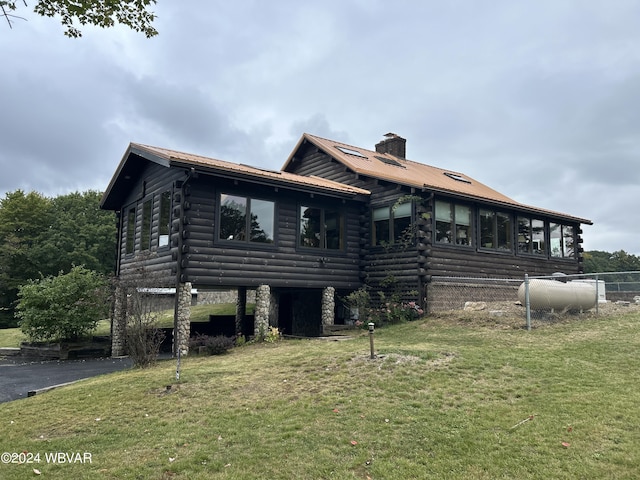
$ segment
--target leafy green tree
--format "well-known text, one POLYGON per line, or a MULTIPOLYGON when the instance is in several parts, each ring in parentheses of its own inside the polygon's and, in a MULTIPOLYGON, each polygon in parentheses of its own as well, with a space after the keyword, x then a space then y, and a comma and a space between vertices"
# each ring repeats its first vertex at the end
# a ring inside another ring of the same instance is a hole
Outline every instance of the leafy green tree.
POLYGON ((17 298, 18 287, 29 280, 69 272, 73 265, 82 265, 99 273, 106 274, 113 272, 115 261, 115 213, 99 209, 101 194, 95 191, 68 194, 51 199, 34 192, 27 194, 18 190, 7 194, 5 198, 0 200, 0 282, 0 327, 15 326, 14 309, 17 298))
MULTIPOLYGON (((156 17, 154 13, 148 10, 150 6, 156 4, 156 0, 39 0, 35 3, 34 12, 39 15, 49 17, 60 17, 61 24, 66 28, 65 35, 72 38, 82 37, 82 32, 75 26, 76 22, 82 25, 93 25, 104 28, 112 27, 116 24, 122 24, 134 30, 145 34, 149 38, 159 34, 152 24, 156 17)), ((0 0, 0 16, 4 16, 11 29, 13 19, 22 17, 14 13, 20 8, 29 6, 27 1, 5 0, 0 0)))
POLYGON ((628 253, 622 250, 611 253, 603 251, 588 251, 584 253, 584 267, 585 273, 612 272, 619 272, 640 271, 640 257, 628 253))
POLYGON ((39 236, 44 232, 48 231, 52 221, 52 209, 51 200, 36 192, 25 193, 20 190, 6 194, 5 198, 0 200, 0 266, 0 326, 13 326, 13 305, 17 297, 18 287, 29 278, 38 278, 40 274, 40 267, 31 256, 33 246, 39 236))
POLYGON ((583 256, 584 260, 584 269, 585 273, 596 273, 600 272, 611 271, 610 261, 611 253, 603 251, 585 251, 583 256))
POLYGON ((17 315, 20 319, 21 331, 32 341, 54 341, 80 338, 95 330, 99 320, 105 318, 108 313, 108 284, 104 276, 80 266, 76 266, 68 273, 31 281, 20 287, 18 295, 17 315))
POLYGON ((640 258, 632 254, 629 254, 623 250, 614 252, 611 256, 611 261, 616 271, 624 272, 629 271, 640 271, 640 258))
POLYGON ((73 265, 83 265, 87 268, 103 274, 113 273, 115 262, 116 234, 115 213, 100 209, 99 204, 102 194, 94 190, 81 193, 76 192, 52 198, 52 216, 50 228, 40 231, 32 250, 33 261, 39 265, 44 275, 49 275, 61 271, 68 272, 73 265))

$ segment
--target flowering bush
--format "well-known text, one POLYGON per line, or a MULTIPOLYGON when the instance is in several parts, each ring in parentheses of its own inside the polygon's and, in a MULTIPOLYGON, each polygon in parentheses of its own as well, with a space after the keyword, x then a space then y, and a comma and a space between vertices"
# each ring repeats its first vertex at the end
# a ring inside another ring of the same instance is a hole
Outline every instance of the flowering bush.
MULTIPOLYGON (((414 301, 408 302, 404 302, 392 296, 390 300, 384 302, 382 307, 378 310, 383 318, 383 322, 394 324, 414 320, 420 317, 424 312, 414 301)), ((385 300, 384 294, 380 291, 381 300, 385 300)))
POLYGON ((368 287, 363 287, 344 298, 347 305, 358 312, 358 316, 354 322, 357 327, 367 328, 368 323, 374 323, 375 327, 380 327, 386 323, 394 324, 417 319, 425 313, 415 301, 406 302, 402 300, 400 294, 393 294, 388 296, 382 291, 378 291, 379 301, 376 303, 372 302, 369 294, 368 287))
POLYGON ((282 334, 278 328, 276 327, 270 326, 268 331, 264 337, 264 341, 268 343, 274 343, 280 341, 282 338, 282 334))

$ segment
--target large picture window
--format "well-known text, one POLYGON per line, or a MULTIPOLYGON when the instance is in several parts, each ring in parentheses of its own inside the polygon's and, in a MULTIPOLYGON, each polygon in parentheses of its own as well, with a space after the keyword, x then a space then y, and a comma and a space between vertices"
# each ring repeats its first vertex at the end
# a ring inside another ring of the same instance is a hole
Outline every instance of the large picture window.
POLYGON ((274 230, 275 202, 227 194, 220 194, 220 217, 219 238, 223 240, 272 244, 274 240, 274 230))
POLYGON ((469 206, 456 204, 442 201, 435 201, 435 208, 436 232, 436 242, 468 246, 472 246, 471 213, 471 209, 469 206))
POLYGON ((344 233, 343 216, 338 210, 304 206, 300 206, 300 219, 299 224, 300 228, 298 246, 303 247, 337 250, 344 249, 344 233))
POLYGON ((575 249, 574 247, 575 243, 574 228, 573 226, 551 223, 550 226, 550 245, 549 245, 551 256, 559 258, 575 258, 575 249))
POLYGON ((373 238, 372 244, 377 246, 393 243, 402 243, 411 232, 411 222, 412 204, 407 202, 398 205, 394 208, 389 206, 374 208, 372 212, 373 224, 372 234, 373 238))
POLYGON ((512 251, 512 233, 511 218, 509 214, 503 212, 499 212, 487 209, 479 209, 479 215, 480 247, 502 251, 512 251))
POLYGON ((525 217, 518 217, 517 223, 518 227, 518 252, 542 255, 547 255, 547 249, 545 239, 545 234, 544 221, 542 220, 525 217))

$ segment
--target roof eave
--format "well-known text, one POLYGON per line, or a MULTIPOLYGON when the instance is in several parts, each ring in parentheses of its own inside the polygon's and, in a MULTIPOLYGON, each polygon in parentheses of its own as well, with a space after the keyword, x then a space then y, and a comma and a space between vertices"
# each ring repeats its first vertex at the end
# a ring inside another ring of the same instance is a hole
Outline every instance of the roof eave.
POLYGON ((108 201, 112 191, 131 153, 132 147, 133 144, 130 143, 122 157, 115 172, 110 181, 105 191, 102 196, 99 205, 101 209, 109 210, 113 209, 107 207, 108 201))
POLYGON ((110 202, 113 190, 120 179, 123 171, 125 167, 130 160, 131 155, 136 155, 147 160, 158 164, 162 166, 169 167, 170 165, 168 157, 152 152, 140 145, 135 143, 130 143, 125 152, 100 201, 99 205, 101 209, 110 210, 117 210, 118 208, 115 203, 111 204, 110 202))
POLYGON ((254 182, 258 182, 264 185, 276 187, 284 187, 307 193, 320 194, 333 197, 351 199, 355 199, 371 193, 363 189, 351 190, 339 190, 317 185, 308 185, 283 178, 278 179, 260 175, 259 173, 243 172, 239 172, 222 168, 197 164, 173 158, 171 161, 171 166, 186 168, 195 168, 197 172, 209 175, 213 175, 234 180, 242 180, 254 182))
POLYGON ((430 187, 425 184, 424 189, 436 193, 444 194, 451 197, 482 203, 489 205, 507 208, 525 213, 529 213, 564 220, 569 220, 573 222, 590 225, 594 225, 591 220, 570 215, 559 212, 544 209, 520 203, 515 201, 509 202, 502 201, 495 199, 491 199, 484 197, 469 195, 463 193, 430 187))
POLYGON ((285 172, 290 163, 292 163, 294 158, 296 154, 300 148, 305 142, 310 140, 307 133, 303 133, 296 145, 281 168, 280 170, 285 172))

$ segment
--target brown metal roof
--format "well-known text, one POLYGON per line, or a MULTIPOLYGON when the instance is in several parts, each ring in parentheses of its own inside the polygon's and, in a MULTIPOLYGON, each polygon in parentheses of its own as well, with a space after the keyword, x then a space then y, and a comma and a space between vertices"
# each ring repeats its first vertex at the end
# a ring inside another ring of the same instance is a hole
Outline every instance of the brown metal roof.
POLYGON ((370 195, 369 191, 364 189, 340 183, 319 177, 298 175, 287 172, 271 170, 211 158, 147 145, 132 143, 130 149, 138 151, 145 151, 167 160, 173 165, 179 165, 234 173, 253 178, 263 181, 269 179, 277 183, 311 187, 335 193, 351 195, 370 195))
POLYGON ((588 224, 593 224, 590 220, 574 217, 561 213, 530 206, 520 203, 503 194, 460 172, 444 169, 397 157, 390 154, 373 151, 312 135, 305 133, 281 169, 286 170, 302 144, 306 141, 311 143, 358 174, 392 182, 415 188, 450 194, 456 196, 507 206, 535 213, 560 217, 588 224))

